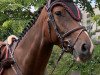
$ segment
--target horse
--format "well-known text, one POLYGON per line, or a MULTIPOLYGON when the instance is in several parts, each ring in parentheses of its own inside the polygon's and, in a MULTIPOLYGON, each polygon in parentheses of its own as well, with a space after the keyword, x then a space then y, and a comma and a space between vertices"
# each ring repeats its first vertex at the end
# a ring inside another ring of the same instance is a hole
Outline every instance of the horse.
POLYGON ((31 27, 26 27, 26 32, 24 32, 24 35, 20 38, 18 43, 14 51, 13 57, 15 61, 15 63, 10 67, 5 69, 2 75, 39 75, 44 75, 44 72, 49 59, 54 45, 58 45, 62 50, 60 57, 61 58, 64 53, 69 53, 73 55, 73 59, 77 61, 78 62, 84 62, 90 59, 92 55, 93 51, 93 44, 84 26, 80 25, 80 24, 82 17, 81 13, 79 9, 74 3, 72 0, 48 0, 47 3, 42 9, 38 17, 34 23, 33 21, 31 27), (12 69, 15 68, 14 70, 12 69))

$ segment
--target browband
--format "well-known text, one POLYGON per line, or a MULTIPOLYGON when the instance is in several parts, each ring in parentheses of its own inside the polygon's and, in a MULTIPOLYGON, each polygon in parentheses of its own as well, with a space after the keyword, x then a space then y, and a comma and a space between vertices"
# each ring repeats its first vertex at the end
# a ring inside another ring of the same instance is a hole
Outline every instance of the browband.
POLYGON ((53 7, 58 6, 56 5, 60 5, 64 7, 73 19, 77 21, 81 21, 82 17, 81 11, 79 9, 74 3, 73 1, 69 0, 56 0, 54 1, 50 3, 50 2, 46 4, 46 8, 49 14, 49 12, 52 12, 53 7))

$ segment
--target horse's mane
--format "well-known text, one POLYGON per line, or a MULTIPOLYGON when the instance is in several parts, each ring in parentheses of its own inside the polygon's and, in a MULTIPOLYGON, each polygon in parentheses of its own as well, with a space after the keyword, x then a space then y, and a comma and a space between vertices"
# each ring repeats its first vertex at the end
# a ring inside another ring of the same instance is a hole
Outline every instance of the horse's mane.
POLYGON ((45 5, 41 6, 36 12, 35 10, 33 17, 28 24, 27 26, 26 24, 26 26, 23 30, 19 37, 19 43, 20 41, 22 38, 23 36, 24 38, 24 36, 30 28, 34 25, 40 14, 44 6, 45 5))

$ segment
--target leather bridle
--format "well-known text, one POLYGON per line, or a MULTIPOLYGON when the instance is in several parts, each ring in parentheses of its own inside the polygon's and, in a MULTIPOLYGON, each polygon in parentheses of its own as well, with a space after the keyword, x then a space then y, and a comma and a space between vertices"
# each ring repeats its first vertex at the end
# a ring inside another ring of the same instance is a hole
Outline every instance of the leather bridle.
MULTIPOLYGON (((64 33, 65 34, 60 34, 60 32, 58 30, 58 26, 51 11, 52 11, 53 6, 57 5, 55 4, 60 4, 66 8, 64 4, 60 2, 56 3, 58 2, 53 2, 53 4, 50 4, 46 6, 46 7, 48 14, 49 19, 48 24, 49 29, 48 27, 49 31, 50 36, 51 34, 50 30, 51 28, 51 24, 54 29, 56 33, 56 34, 58 37, 60 41, 62 47, 62 51, 57 61, 57 64, 55 65, 57 65, 60 60, 65 52, 67 52, 70 48, 70 50, 74 51, 74 47, 82 32, 87 30, 85 28, 84 26, 81 26, 77 28, 75 28, 69 31, 64 33), (80 32, 77 36, 74 43, 73 44, 72 46, 68 40, 68 44, 65 49, 64 44, 64 38, 69 36, 75 32, 78 31, 80 30, 80 32)), ((23 75, 22 71, 21 70, 15 60, 13 53, 11 53, 13 59, 15 63, 15 66, 17 66, 17 68, 15 68, 14 67, 13 64, 11 64, 12 68, 14 68, 14 71, 16 74, 17 75, 23 75)), ((55 69, 56 67, 56 66, 55 66, 54 70, 53 69, 52 74, 55 69)))
POLYGON ((80 27, 75 28, 67 32, 66 32, 64 34, 60 34, 60 32, 58 31, 58 26, 57 26, 57 23, 55 22, 54 16, 52 15, 52 13, 47 16, 49 16, 48 26, 49 25, 49 35, 51 35, 50 30, 51 27, 50 27, 52 25, 56 33, 56 34, 58 37, 62 46, 62 51, 63 53, 67 51, 67 49, 69 50, 70 49, 70 50, 74 50, 74 46, 79 38, 81 34, 83 31, 86 31, 86 28, 84 26, 80 26, 80 27), (73 45, 70 44, 70 42, 68 41, 68 44, 67 47, 65 48, 64 46, 64 38, 69 36, 73 33, 80 30, 80 33, 77 35, 77 37, 76 37, 75 42, 73 43, 73 45), (66 48, 68 48, 66 49, 66 48))
MULTIPOLYGON (((48 25, 49 29, 48 27, 49 31, 49 35, 51 36, 51 30, 50 32, 51 26, 51 24, 54 29, 56 33, 56 34, 58 37, 60 41, 62 47, 62 51, 57 61, 56 65, 57 65, 61 58, 62 58, 63 54, 69 50, 73 51, 75 55, 75 52, 78 54, 77 50, 76 52, 74 48, 74 47, 79 38, 83 31, 86 31, 86 28, 83 26, 78 27, 73 29, 69 31, 64 33, 65 34, 60 34, 60 31, 57 29, 59 29, 57 24, 52 13, 52 8, 56 5, 60 4, 61 5, 65 8, 67 7, 61 2, 59 2, 57 3, 56 1, 52 3, 46 6, 46 7, 48 14, 49 20, 48 21, 48 25), (64 42, 64 38, 66 38, 72 34, 77 31, 79 31, 80 29, 80 33, 77 35, 75 40, 73 44, 70 44, 69 40, 68 43, 69 44, 67 44, 65 49, 64 42)), ((56 67, 56 66, 55 66, 51 74, 52 74, 56 67)))

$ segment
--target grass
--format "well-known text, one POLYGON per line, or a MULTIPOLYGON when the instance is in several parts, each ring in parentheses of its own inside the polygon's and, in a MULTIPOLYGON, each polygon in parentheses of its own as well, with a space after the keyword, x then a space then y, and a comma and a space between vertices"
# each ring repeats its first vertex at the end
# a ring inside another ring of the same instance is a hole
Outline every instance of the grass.
MULTIPOLYGON (((69 73, 71 73, 73 71, 77 71, 81 73, 81 75, 100 75, 100 45, 96 45, 94 50, 93 55, 91 60, 86 62, 87 63, 79 63, 81 64, 77 63, 74 63, 73 67, 71 69, 70 66, 72 62, 72 56, 69 54, 64 54, 63 58, 60 60, 59 64, 55 70, 53 74, 54 75, 65 75, 65 72, 69 69, 71 70, 69 71, 68 71, 67 75, 69 75, 69 73)), ((48 67, 48 69, 49 75, 53 69, 53 67, 54 67, 57 60, 59 56, 61 49, 56 46, 55 46, 53 50, 52 54, 47 67, 48 67)))

